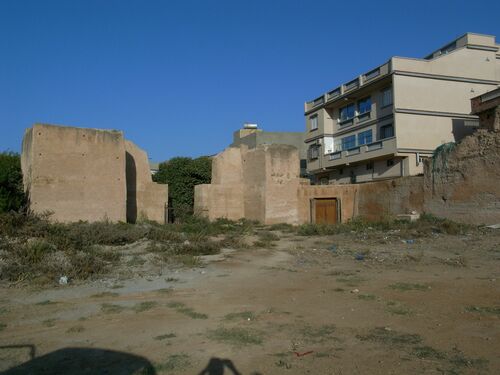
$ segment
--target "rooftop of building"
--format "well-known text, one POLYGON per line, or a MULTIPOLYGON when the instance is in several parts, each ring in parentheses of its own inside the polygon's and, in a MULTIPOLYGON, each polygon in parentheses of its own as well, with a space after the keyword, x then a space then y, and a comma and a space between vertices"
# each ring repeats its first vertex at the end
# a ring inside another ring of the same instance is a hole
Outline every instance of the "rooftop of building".
POLYGON ((345 94, 363 86, 368 83, 374 82, 388 75, 392 72, 391 60, 395 59, 410 60, 415 60, 425 62, 429 62, 451 53, 456 50, 466 47, 476 49, 488 50, 498 52, 500 49, 500 45, 496 43, 495 36, 468 32, 450 42, 447 43, 442 47, 434 51, 423 58, 404 57, 396 56, 391 57, 387 62, 359 76, 312 100, 305 103, 305 114, 311 112, 327 102, 337 100, 345 96, 345 94))

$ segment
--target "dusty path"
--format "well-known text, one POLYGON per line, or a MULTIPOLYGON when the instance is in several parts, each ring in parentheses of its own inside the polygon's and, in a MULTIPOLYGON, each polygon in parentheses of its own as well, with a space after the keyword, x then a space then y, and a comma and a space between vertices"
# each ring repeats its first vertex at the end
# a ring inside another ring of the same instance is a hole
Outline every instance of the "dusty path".
POLYGON ((485 236, 440 236, 418 239, 414 245, 383 238, 355 238, 349 235, 322 237, 298 237, 285 233, 275 248, 241 250, 207 258, 207 267, 190 270, 166 270, 124 280, 112 277, 104 280, 36 291, 24 288, 3 286, 0 290, 1 311, 0 322, 6 325, 0 335, 0 371, 29 361, 31 345, 35 350, 36 360, 19 367, 19 373, 42 368, 50 374, 61 362, 75 373, 128 374, 152 364, 152 373, 197 374, 207 368, 206 374, 231 374, 232 366, 242 374, 500 374, 500 233, 493 231, 485 236), (356 253, 364 253, 364 260, 356 260, 356 253))

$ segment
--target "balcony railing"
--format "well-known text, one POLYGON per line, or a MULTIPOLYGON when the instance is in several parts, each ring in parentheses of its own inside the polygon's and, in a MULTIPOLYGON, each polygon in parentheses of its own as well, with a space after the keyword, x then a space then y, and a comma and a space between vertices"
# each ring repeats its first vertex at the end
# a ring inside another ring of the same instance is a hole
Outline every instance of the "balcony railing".
POLYGON ((391 68, 389 62, 388 62, 372 70, 342 85, 311 101, 306 103, 305 108, 306 112, 311 110, 327 102, 336 100, 344 96, 348 92, 359 88, 366 84, 367 84, 379 77, 385 76, 390 73, 391 68))
POLYGON ((337 161, 345 158, 345 162, 349 162, 349 158, 353 156, 363 154, 382 149, 395 149, 395 137, 391 137, 366 144, 359 145, 351 147, 347 149, 342 149, 341 145, 337 144, 334 145, 334 149, 335 151, 327 155, 328 160, 333 161, 337 161))

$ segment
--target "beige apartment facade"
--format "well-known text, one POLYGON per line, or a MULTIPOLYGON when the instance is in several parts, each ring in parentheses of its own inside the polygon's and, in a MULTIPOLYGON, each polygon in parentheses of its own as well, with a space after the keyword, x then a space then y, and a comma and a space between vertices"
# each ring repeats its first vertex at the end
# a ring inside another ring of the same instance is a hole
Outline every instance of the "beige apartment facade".
POLYGON ((423 160, 431 156, 435 148, 445 143, 457 141, 473 131, 478 124, 478 116, 471 114, 470 99, 495 89, 500 85, 500 45, 496 44, 494 36, 468 33, 421 59, 413 58, 393 57, 386 63, 365 73, 305 104, 307 161, 307 170, 315 182, 320 184, 357 183, 404 176, 423 174, 423 160))

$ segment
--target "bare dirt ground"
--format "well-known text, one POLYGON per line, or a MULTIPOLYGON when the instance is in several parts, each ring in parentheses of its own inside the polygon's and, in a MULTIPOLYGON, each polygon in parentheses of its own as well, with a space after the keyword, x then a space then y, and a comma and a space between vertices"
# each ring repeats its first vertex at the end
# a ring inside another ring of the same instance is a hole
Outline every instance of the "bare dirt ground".
POLYGON ((268 248, 226 249, 219 255, 203 257, 204 267, 192 269, 163 268, 148 262, 141 243, 123 247, 128 261, 104 279, 41 289, 3 284, 0 289, 0 373, 129 374, 133 373, 188 374, 500 374, 500 229, 465 236, 437 234, 407 242, 395 232, 376 232, 358 237, 356 233, 307 237, 274 231, 281 238, 268 248))

